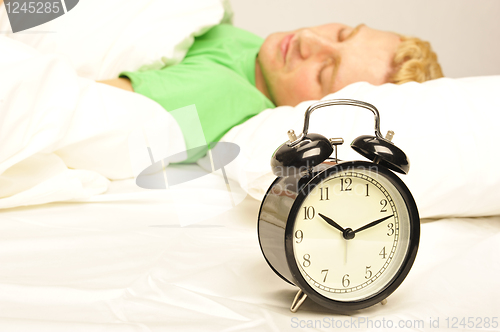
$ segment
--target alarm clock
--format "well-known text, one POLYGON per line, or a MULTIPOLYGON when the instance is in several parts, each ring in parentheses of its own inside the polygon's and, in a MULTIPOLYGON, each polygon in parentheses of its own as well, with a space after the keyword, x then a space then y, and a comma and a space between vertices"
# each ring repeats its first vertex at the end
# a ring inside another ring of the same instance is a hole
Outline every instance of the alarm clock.
POLYGON ((258 219, 258 237, 262 252, 271 269, 285 281, 300 288, 289 310, 295 313, 307 297, 332 311, 343 313, 361 309, 380 303, 385 304, 387 297, 397 289, 409 272, 417 254, 420 230, 420 222, 416 203, 408 188, 395 173, 408 174, 410 163, 404 152, 391 142, 394 132, 390 131, 384 138, 380 132, 380 116, 378 110, 371 104, 357 100, 338 99, 323 101, 313 104, 306 110, 303 131, 298 137, 291 129, 288 133, 288 140, 275 151, 271 159, 271 169, 277 177, 268 190, 261 204, 258 219), (342 138, 328 139, 320 134, 308 133, 309 120, 313 111, 320 108, 337 105, 350 105, 370 110, 375 116, 375 136, 364 135, 353 140, 350 147, 371 161, 342 161, 338 159, 337 147, 344 142, 342 138))

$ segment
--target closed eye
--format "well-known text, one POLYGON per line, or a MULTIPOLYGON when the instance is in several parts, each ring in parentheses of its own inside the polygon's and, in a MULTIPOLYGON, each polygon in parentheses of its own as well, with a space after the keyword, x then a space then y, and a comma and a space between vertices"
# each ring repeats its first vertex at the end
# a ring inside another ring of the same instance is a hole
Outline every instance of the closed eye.
POLYGON ((358 33, 361 28, 365 26, 365 24, 359 24, 359 25, 354 28, 355 29, 348 28, 344 28, 340 30, 338 36, 338 40, 341 42, 343 42, 353 37, 358 33), (348 31, 348 35, 344 37, 344 36, 348 31))

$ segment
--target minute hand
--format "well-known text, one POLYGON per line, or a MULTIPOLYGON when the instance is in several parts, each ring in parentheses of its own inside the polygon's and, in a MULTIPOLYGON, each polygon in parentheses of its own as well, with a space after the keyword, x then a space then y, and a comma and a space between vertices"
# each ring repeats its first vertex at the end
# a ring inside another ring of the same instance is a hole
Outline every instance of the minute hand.
POLYGON ((395 215, 391 215, 386 217, 385 217, 378 220, 372 222, 353 231, 354 233, 358 233, 358 232, 362 231, 379 224, 380 223, 394 216, 395 215))

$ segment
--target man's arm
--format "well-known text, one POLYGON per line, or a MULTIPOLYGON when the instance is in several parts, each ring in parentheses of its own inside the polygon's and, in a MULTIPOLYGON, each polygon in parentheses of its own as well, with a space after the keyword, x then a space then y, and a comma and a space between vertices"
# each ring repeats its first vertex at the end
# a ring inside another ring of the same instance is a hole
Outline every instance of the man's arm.
MULTIPOLYGON (((128 91, 134 92, 132 85, 129 79, 127 78, 117 78, 115 79, 98 81, 96 82, 106 84, 112 86, 128 91)), ((2 0, 0 0, 0 1, 4 1, 2 0)))

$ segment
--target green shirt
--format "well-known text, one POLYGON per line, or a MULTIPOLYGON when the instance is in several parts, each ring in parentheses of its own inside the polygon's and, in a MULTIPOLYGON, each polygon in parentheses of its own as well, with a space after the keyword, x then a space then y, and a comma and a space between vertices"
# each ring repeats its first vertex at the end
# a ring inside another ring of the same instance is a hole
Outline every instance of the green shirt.
MULTIPOLYGON (((227 24, 222 24, 214 27, 201 36, 197 37, 181 63, 176 65, 165 67, 159 70, 152 70, 140 72, 124 72, 120 76, 129 78, 135 91, 157 102, 169 112, 190 105, 195 104, 204 134, 207 143, 216 142, 230 129, 266 109, 275 107, 272 102, 255 87, 255 63, 257 54, 263 42, 262 38, 248 32, 227 24)), ((197 147, 189 145, 190 123, 178 120, 184 136, 188 150, 197 147)), ((195 157, 191 156, 187 162, 193 162, 204 154, 206 149, 203 154, 195 157)))

